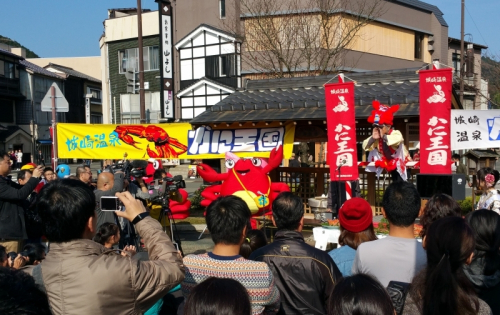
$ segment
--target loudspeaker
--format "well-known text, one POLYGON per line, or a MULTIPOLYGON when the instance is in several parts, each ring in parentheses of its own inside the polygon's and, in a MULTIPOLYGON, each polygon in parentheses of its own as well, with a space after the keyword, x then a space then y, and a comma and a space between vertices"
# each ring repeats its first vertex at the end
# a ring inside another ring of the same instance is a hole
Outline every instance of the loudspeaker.
POLYGON ((417 174, 417 189, 422 199, 429 199, 434 195, 439 193, 443 193, 451 196, 455 200, 464 200, 465 198, 466 178, 464 174, 417 174))

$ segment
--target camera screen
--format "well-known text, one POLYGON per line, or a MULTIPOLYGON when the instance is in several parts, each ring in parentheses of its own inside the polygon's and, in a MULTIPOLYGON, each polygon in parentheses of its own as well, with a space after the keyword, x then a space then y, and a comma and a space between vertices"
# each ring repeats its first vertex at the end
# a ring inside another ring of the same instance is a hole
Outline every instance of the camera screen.
POLYGON ((119 210, 118 198, 116 197, 101 197, 101 210, 104 211, 114 211, 119 210))

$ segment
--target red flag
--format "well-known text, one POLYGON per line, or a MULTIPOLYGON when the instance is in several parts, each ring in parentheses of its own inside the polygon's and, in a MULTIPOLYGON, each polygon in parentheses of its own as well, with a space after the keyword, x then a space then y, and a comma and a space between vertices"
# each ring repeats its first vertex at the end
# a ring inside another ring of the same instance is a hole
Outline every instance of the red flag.
POLYGON ((355 121, 354 92, 354 82, 343 83, 339 79, 340 83, 325 84, 325 94, 327 117, 328 141, 327 154, 327 161, 331 168, 331 181, 337 181, 339 180, 344 181, 357 180, 359 176, 358 174, 355 121), (339 176, 339 165, 340 167, 340 179, 339 176))
POLYGON ((423 70, 419 71, 420 77, 420 163, 421 173, 432 174, 451 174, 451 169, 450 165, 451 157, 450 127, 452 88, 452 68, 445 69, 423 70))

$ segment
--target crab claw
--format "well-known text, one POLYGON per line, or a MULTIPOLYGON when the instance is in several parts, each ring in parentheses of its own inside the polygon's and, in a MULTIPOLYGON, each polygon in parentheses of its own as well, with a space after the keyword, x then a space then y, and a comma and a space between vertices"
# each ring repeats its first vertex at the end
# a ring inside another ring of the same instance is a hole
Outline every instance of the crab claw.
POLYGON ((205 181, 210 182, 222 181, 227 179, 228 175, 228 173, 220 174, 218 173, 213 169, 209 166, 205 164, 200 164, 197 168, 198 173, 205 181))
POLYGON ((283 159, 283 145, 279 145, 271 151, 267 166, 263 168, 263 172, 267 173, 274 169, 280 165, 283 159))

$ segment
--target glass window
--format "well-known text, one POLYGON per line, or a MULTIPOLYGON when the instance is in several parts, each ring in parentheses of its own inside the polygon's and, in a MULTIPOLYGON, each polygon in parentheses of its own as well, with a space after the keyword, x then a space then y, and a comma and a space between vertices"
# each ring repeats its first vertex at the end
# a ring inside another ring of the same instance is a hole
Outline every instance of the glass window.
MULTIPOLYGON (((132 49, 121 50, 118 52, 119 64, 119 72, 122 73, 129 71, 137 73, 139 69, 138 64, 138 48, 130 48, 132 49)), ((159 46, 149 46, 147 47, 143 47, 143 59, 144 71, 159 70, 159 46)))
POLYGON ((159 47, 157 46, 151 46, 153 47, 149 47, 149 54, 150 70, 159 70, 159 65, 160 61, 159 56, 159 47))
POLYGON ((226 5, 225 0, 219 0, 220 10, 220 18, 223 19, 226 17, 226 5))
POLYGON ((416 32, 415 35, 415 41, 414 54, 414 58, 420 60, 422 59, 422 50, 424 35, 421 33, 416 32))
POLYGON ((15 77, 15 67, 13 63, 9 62, 5 62, 4 65, 4 76, 7 78, 14 79, 15 77))
POLYGON ((453 67, 455 71, 460 71, 460 54, 458 53, 452 53, 452 57, 453 67))

